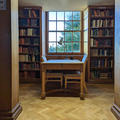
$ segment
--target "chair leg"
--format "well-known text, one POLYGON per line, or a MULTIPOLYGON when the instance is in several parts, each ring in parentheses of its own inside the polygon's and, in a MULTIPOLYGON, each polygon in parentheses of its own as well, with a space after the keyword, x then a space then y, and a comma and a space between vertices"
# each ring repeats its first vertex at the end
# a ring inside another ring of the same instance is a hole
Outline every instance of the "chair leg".
POLYGON ((60 80, 61 82, 61 89, 63 85, 63 80, 61 76, 60 80))
POLYGON ((84 89, 83 77, 83 73, 82 72, 82 77, 80 87, 81 88, 80 95, 80 99, 83 100, 84 100, 84 93, 83 89, 84 89))
POLYGON ((67 78, 65 78, 65 88, 67 88, 67 78))
POLYGON ((83 84, 84 84, 85 93, 88 93, 88 89, 87 88, 85 80, 83 84))

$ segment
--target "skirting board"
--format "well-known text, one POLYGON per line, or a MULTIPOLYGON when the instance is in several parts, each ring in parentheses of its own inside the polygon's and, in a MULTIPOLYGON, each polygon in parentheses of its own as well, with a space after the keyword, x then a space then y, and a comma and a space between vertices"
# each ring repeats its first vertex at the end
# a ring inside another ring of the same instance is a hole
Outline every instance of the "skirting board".
POLYGON ((0 120, 16 120, 19 115, 22 111, 22 106, 21 108, 20 104, 17 104, 12 110, 8 112, 7 111, 5 112, 1 112, 0 110, 0 120))
POLYGON ((117 119, 120 120, 120 108, 116 105, 114 103, 111 109, 111 110, 117 119))

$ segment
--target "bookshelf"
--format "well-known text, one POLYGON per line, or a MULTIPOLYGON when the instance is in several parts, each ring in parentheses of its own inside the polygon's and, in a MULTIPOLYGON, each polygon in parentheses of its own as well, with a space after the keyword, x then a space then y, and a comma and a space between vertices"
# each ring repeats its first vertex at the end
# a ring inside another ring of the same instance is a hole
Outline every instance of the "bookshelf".
POLYGON ((42 20, 41 19, 42 11, 41 7, 21 7, 19 10, 19 74, 20 82, 22 83, 29 82, 27 83, 34 82, 40 82, 41 72, 41 68, 40 64, 41 58, 42 49, 41 36, 41 31, 42 23, 41 25, 42 20))
POLYGON ((113 82, 114 76, 114 7, 112 6, 89 6, 88 9, 88 76, 89 82, 98 83, 109 83, 113 82))

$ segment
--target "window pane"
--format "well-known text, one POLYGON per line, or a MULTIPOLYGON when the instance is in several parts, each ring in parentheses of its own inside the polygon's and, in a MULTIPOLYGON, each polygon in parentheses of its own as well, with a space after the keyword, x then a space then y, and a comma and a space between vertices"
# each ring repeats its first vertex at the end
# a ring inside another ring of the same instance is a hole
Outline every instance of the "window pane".
POLYGON ((57 20, 64 20, 64 12, 57 12, 57 20))
POLYGON ((49 12, 49 20, 56 20, 56 12, 49 12))
POLYGON ((64 22, 57 22, 57 30, 59 30, 63 31, 64 29, 64 22))
POLYGON ((57 32, 57 42, 60 42, 62 44, 64 41, 64 32, 57 32))
POLYGON ((57 52, 64 52, 64 43, 62 44, 57 43, 57 52))
POLYGON ((56 32, 49 32, 49 42, 52 41, 54 41, 55 43, 56 39, 56 32))
POLYGON ((65 40, 66 42, 71 41, 72 41, 72 32, 65 32, 65 40))
POLYGON ((80 32, 73 32, 73 41, 80 41, 81 40, 80 37, 80 32))
POLYGON ((80 20, 80 12, 73 12, 73 20, 80 20))
POLYGON ((73 52, 80 52, 80 42, 73 42, 73 52))
POLYGON ((72 42, 68 43, 65 43, 65 52, 72 52, 72 42))
POLYGON ((80 30, 80 22, 73 22, 73 30, 80 30))
POLYGON ((56 52, 56 42, 52 42, 54 43, 49 43, 49 52, 56 52))
POLYGON ((66 21, 65 24, 65 30, 72 30, 72 22, 68 21, 66 21))
POLYGON ((72 12, 65 12, 65 20, 72 20, 72 12))
POLYGON ((53 22, 49 21, 49 30, 56 30, 56 22, 53 22))

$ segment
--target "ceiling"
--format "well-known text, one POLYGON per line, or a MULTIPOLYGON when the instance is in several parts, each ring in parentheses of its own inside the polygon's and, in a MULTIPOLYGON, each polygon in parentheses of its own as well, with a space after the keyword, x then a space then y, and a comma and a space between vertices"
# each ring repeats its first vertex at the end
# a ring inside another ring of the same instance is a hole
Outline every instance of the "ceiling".
POLYGON ((22 6, 42 6, 43 10, 81 10, 85 9, 88 5, 114 5, 115 0, 19 0, 19 5, 22 6))

